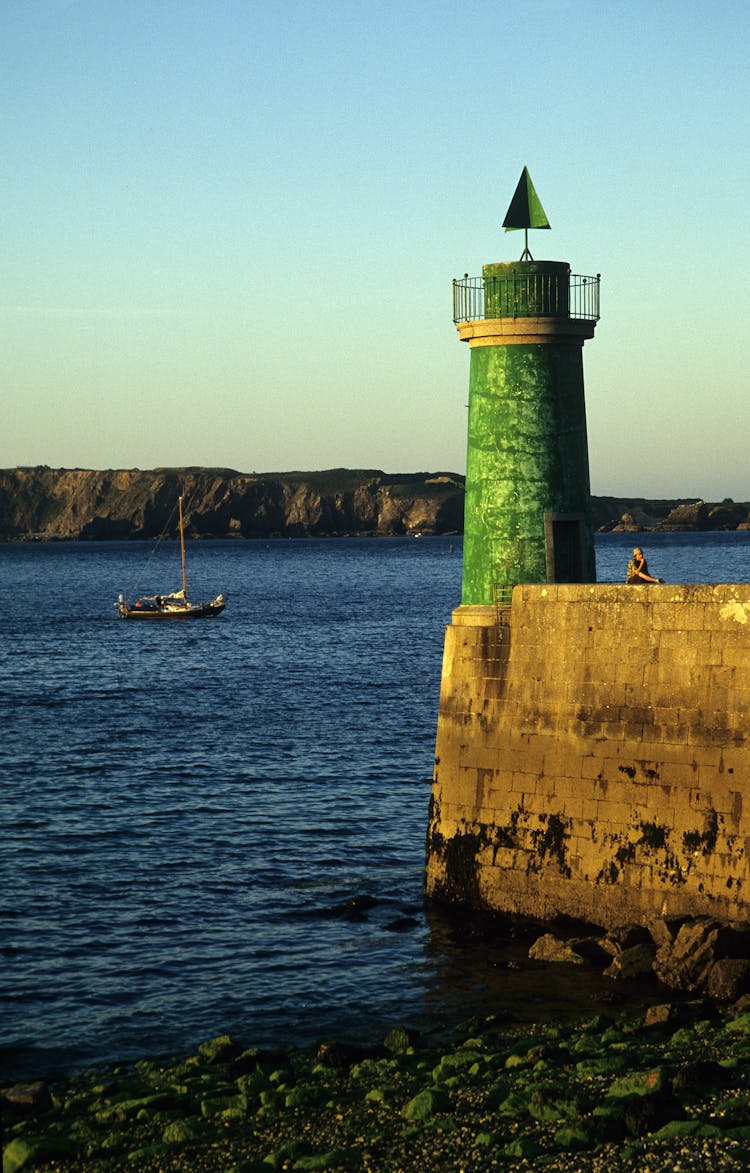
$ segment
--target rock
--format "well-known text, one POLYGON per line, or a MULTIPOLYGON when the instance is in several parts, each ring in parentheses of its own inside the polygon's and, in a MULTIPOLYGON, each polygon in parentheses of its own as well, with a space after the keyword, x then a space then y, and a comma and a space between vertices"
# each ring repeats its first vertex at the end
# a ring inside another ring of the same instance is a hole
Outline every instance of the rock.
POLYGON ((668 1082, 665 1070, 661 1066, 647 1070, 628 1074, 614 1080, 606 1094, 607 1098, 619 1098, 637 1095, 644 1096, 664 1089, 668 1086, 668 1082))
POLYGON ((430 1088, 420 1092, 403 1106, 401 1113, 402 1117, 411 1122, 421 1122, 427 1119, 435 1113, 447 1110, 449 1103, 446 1093, 436 1088, 430 1088))
POLYGON ((621 516, 617 524, 612 527, 612 532, 635 532, 639 531, 640 527, 631 513, 626 511, 621 516))
POLYGON ((464 1047, 453 1053, 442 1056, 439 1063, 434 1067, 432 1074, 433 1079, 436 1083, 445 1081, 456 1073, 477 1068, 477 1073, 486 1062, 486 1057, 482 1052, 468 1047, 464 1047))
POLYGON ((648 1095, 636 1095, 623 1101, 623 1119, 629 1134, 635 1137, 640 1137, 654 1132, 666 1124, 683 1119, 685 1115, 684 1109, 677 1098, 670 1092, 655 1092, 648 1095))
POLYGON ((387 1051, 393 1054, 404 1054, 410 1048, 419 1042, 419 1032, 409 1031, 403 1025, 392 1029, 388 1032, 383 1041, 383 1045, 387 1051))
POLYGON ((628 1132, 624 1119, 622 1103, 618 1101, 611 1102, 598 1105, 593 1110, 591 1119, 594 1135, 600 1143, 619 1143, 625 1138, 628 1132))
POLYGON ((166 1143, 170 1144, 175 1143, 185 1143, 196 1139, 201 1134, 196 1124, 188 1120, 176 1120, 167 1125, 162 1134, 162 1140, 166 1143))
MULTIPOLYGON (((275 1112, 285 1105, 285 1094, 280 1091, 268 1088, 261 1091, 259 1095, 260 1105, 262 1110, 269 1114, 275 1112)), ((213 1105, 213 1101, 208 1104, 208 1114, 211 1115, 211 1109, 213 1105)), ((205 1102, 200 1105, 203 1112, 205 1102)))
POLYGON ((366 1057, 370 1053, 367 1048, 336 1041, 328 1041, 320 1044, 316 1056, 316 1062, 331 1068, 344 1069, 366 1057))
POLYGON ((417 927, 420 923, 416 918, 409 916, 402 916, 391 921, 384 925, 384 930, 391 932, 405 932, 417 927))
POLYGON ((699 530, 705 528, 709 512, 709 507, 702 499, 681 504, 672 509, 665 520, 658 526, 662 530, 699 530))
POLYGON ((702 1138, 719 1137, 724 1135, 723 1130, 715 1125, 706 1124, 699 1120, 674 1120, 664 1125, 654 1133, 654 1138, 663 1141, 686 1137, 698 1137, 702 1138))
POLYGON ((664 946, 672 945, 683 925, 691 921, 691 917, 683 916, 653 918, 648 924, 647 929, 657 948, 664 946))
POLYGON ((644 1019, 644 1025, 648 1027, 661 1026, 685 1020, 680 1013, 680 1007, 672 1003, 662 1003, 647 1008, 644 1019))
POLYGON ((346 920, 352 923, 364 923, 367 919, 367 913, 379 904, 375 898, 365 895, 359 895, 342 902, 319 911, 316 915, 326 918, 346 920))
POLYGON ((750 971, 741 965, 727 964, 719 966, 712 981, 711 974, 718 961, 750 960, 750 925, 744 924, 731 925, 708 917, 700 917, 683 922, 674 938, 661 922, 663 943, 658 948, 654 962, 654 971, 661 981, 672 988, 692 991, 708 990, 710 980, 714 997, 730 1000, 750 987, 747 977, 750 971))
POLYGON ((727 958, 735 958, 750 959, 750 927, 747 923, 731 924, 722 923, 712 937, 713 956, 718 959, 727 958))
POLYGON ((542 1122, 554 1122, 567 1119, 577 1119, 580 1113, 580 1106, 576 1100, 568 1098, 561 1098, 550 1094, 540 1089, 534 1089, 531 1094, 528 1105, 528 1112, 531 1117, 542 1122))
POLYGON ((576 1073, 585 1078, 600 1076, 610 1076, 623 1073, 626 1069, 625 1059, 620 1055, 608 1053, 604 1056, 593 1056, 580 1061, 575 1064, 576 1073))
POLYGON ((529 959, 551 963, 563 963, 577 965, 584 965, 584 958, 574 949, 569 942, 564 942, 552 934, 545 934, 534 942, 529 950, 529 959))
POLYGON ((497 1105, 496 1111, 499 1116, 506 1118, 517 1120, 527 1117, 528 1101, 528 1096, 521 1092, 515 1091, 511 1091, 506 1098, 497 1105))
POLYGON ((340 1148, 298 1158, 291 1167, 295 1173, 312 1173, 341 1167, 345 1160, 345 1153, 340 1148))
POLYGON ((585 963, 596 966, 604 966, 609 962, 610 954, 603 948, 599 939, 593 937, 569 938, 566 944, 582 958, 585 963))
POLYGON ((653 975, 653 966, 656 950, 652 941, 648 943, 636 944, 615 955, 609 967, 604 970, 604 975, 616 980, 624 980, 653 975))
POLYGON ((742 525, 747 516, 746 506, 734 503, 730 498, 710 508, 705 524, 707 529, 714 530, 736 530, 742 525))
POLYGON ((3 1151, 3 1173, 14 1173, 18 1170, 34 1168, 58 1160, 65 1161, 74 1157, 76 1152, 75 1145, 68 1139, 63 1137, 26 1135, 17 1137, 8 1144, 3 1151))
POLYGON ((540 1153, 540 1145, 534 1138, 525 1136, 515 1139, 504 1146, 502 1150, 503 1154, 510 1157, 527 1158, 532 1158, 536 1156, 540 1153))
POLYGON ((554 963, 564 963, 578 965, 588 964, 603 965, 609 960, 609 954, 603 949, 599 940, 593 937, 580 937, 563 940, 551 933, 540 936, 530 947, 528 957, 533 960, 554 963))
POLYGON ((257 1070, 251 1073, 241 1075, 236 1081, 239 1093, 244 1097, 249 1106, 260 1102, 260 1096, 261 1092, 268 1089, 269 1083, 267 1076, 264 1072, 257 1070))
POLYGON ((200 1103, 200 1107, 201 1115, 206 1119, 219 1116, 227 1110, 242 1109, 246 1108, 246 1100, 240 1095, 227 1095, 215 1094, 202 1099, 200 1103))
POLYGON ((595 1141, 580 1124, 563 1126, 554 1133, 554 1140, 557 1147, 573 1152, 593 1147, 595 1141))
POLYGON ((395 1094, 393 1088, 387 1087, 376 1087, 368 1090, 364 1097, 365 1101, 385 1104, 390 1103, 393 1099, 395 1094))
POLYGON ((645 944, 653 944, 653 938, 647 927, 636 924, 627 924, 608 931, 605 937, 599 938, 599 945, 608 954, 615 956, 630 948, 645 944))
POLYGON ((706 992, 709 997, 721 1001, 733 1001, 743 994, 750 992, 750 960, 743 958, 734 958, 730 957, 717 960, 710 969, 706 983, 706 992))
MULTIPOLYGON (((719 1063, 712 1060, 694 1060, 696 1061, 682 1063, 672 1078, 672 1089, 677 1093, 700 1091, 702 1094, 706 1094, 712 1089, 721 1089, 730 1086, 733 1080, 733 1074, 719 1063)), ((748 1101, 744 1100, 746 1107, 748 1101)))
POLYGON ((280 1169, 286 1163, 293 1162, 304 1155, 309 1155, 309 1148, 304 1143, 296 1139, 290 1141, 267 1154, 264 1160, 266 1165, 275 1170, 280 1169))
POLYGON ((228 1077, 232 1080, 238 1079, 255 1071, 261 1054, 260 1048, 254 1047, 243 1050, 239 1056, 229 1063, 227 1070, 228 1077))
POLYGON ((243 1048, 227 1035, 222 1035, 201 1043, 198 1048, 198 1054, 204 1061, 210 1064, 227 1063, 237 1059, 243 1053, 243 1048))
POLYGON ((19 1083, 7 1088, 0 1089, 0 1105, 8 1117, 16 1120, 22 1119, 48 1111, 52 1108, 53 1102, 48 1086, 43 1080, 26 1083, 19 1083))
POLYGON ((699 990, 705 982, 714 961, 713 942, 722 926, 720 922, 707 918, 697 918, 682 925, 673 941, 658 948, 654 962, 654 970, 659 980, 671 988, 692 991, 699 990))

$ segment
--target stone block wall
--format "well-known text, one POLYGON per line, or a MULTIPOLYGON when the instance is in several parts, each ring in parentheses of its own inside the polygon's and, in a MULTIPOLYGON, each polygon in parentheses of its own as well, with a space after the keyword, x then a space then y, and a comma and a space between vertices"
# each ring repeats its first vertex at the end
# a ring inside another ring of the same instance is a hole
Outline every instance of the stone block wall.
POLYGON ((427 853, 427 894, 433 898, 474 907, 548 918, 562 913, 607 926, 663 915, 708 913, 729 920, 750 919, 750 585, 685 586, 525 585, 515 588, 509 622, 500 624, 493 607, 458 607, 446 634, 427 853))

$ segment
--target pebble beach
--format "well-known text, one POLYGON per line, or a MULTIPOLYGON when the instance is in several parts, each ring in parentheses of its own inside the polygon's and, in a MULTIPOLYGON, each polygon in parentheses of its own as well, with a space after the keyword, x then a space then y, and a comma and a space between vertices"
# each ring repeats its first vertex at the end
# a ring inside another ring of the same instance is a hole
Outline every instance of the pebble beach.
POLYGON ((379 1046, 364 1048, 329 1040, 304 1049, 264 1051, 223 1036, 207 1041, 191 1056, 86 1072, 49 1084, 39 1081, 3 1089, 3 1173, 36 1169, 64 1169, 90 1173, 129 1169, 158 1173, 175 1170, 267 1173, 271 1170, 398 1171, 568 1170, 577 1173, 744 1170, 750 1165, 750 1011, 745 997, 728 1009, 708 1000, 655 1004, 645 1009, 562 1024, 520 1025, 493 1017, 472 1020, 450 1034, 416 1034, 401 1026, 390 1030, 379 1046))

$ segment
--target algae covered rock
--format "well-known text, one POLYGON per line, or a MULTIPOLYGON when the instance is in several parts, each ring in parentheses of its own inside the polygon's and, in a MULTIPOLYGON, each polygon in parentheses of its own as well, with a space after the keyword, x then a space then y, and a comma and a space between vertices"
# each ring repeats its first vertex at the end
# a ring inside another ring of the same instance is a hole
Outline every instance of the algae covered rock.
POLYGON ((418 1039, 416 1034, 407 1030, 403 1025, 390 1030, 386 1035, 384 1040, 383 1045, 388 1052, 394 1055, 405 1055, 418 1039))
POLYGON ((615 1079, 606 1093, 608 1098, 629 1097, 635 1095, 646 1096, 665 1089, 669 1084, 665 1068, 657 1067, 646 1071, 637 1071, 615 1079))
POLYGON ((196 1139, 200 1134, 200 1130, 196 1123, 189 1120, 176 1120, 167 1125, 162 1134, 162 1140, 166 1143, 185 1143, 196 1139))
POLYGON ((556 1095, 553 1091, 546 1089, 534 1088, 531 1093, 528 1104, 528 1112, 531 1117, 542 1122, 553 1122, 570 1119, 577 1119, 580 1114, 580 1107, 577 1100, 556 1095))
POLYGON ((437 1112, 445 1112, 449 1106, 448 1096, 438 1088, 429 1088, 420 1092, 403 1106, 401 1114, 406 1120, 413 1122, 420 1122, 426 1120, 437 1112))
POLYGON ((580 1125, 566 1125, 556 1131, 554 1135, 555 1145, 567 1151, 578 1151, 590 1148, 596 1143, 592 1136, 580 1125))
POLYGON ((345 1153, 339 1149, 334 1149, 322 1153, 312 1154, 298 1158, 292 1165, 292 1170, 296 1173, 314 1173, 335 1168, 340 1168, 346 1159, 345 1153))
POLYGON ((210 1064, 228 1063, 238 1058, 243 1053, 243 1048, 228 1035, 222 1035, 201 1043, 198 1048, 198 1054, 203 1061, 210 1064))
POLYGON ((17 1137, 8 1144, 3 1151, 3 1173, 14 1173, 18 1170, 29 1169, 58 1160, 65 1161, 72 1159, 76 1154, 76 1147, 67 1137, 25 1135, 17 1137))

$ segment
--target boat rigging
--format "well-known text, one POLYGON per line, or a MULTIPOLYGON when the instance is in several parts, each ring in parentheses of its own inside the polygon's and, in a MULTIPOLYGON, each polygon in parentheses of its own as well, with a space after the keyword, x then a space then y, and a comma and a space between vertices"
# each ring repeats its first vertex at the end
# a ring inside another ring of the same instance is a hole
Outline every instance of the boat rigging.
POLYGON ((192 603, 188 601, 183 509, 183 496, 178 499, 182 582, 181 590, 165 595, 142 596, 131 606, 121 593, 114 605, 120 618, 130 620, 182 620, 215 617, 222 613, 226 606, 226 597, 221 593, 208 603, 192 603))

